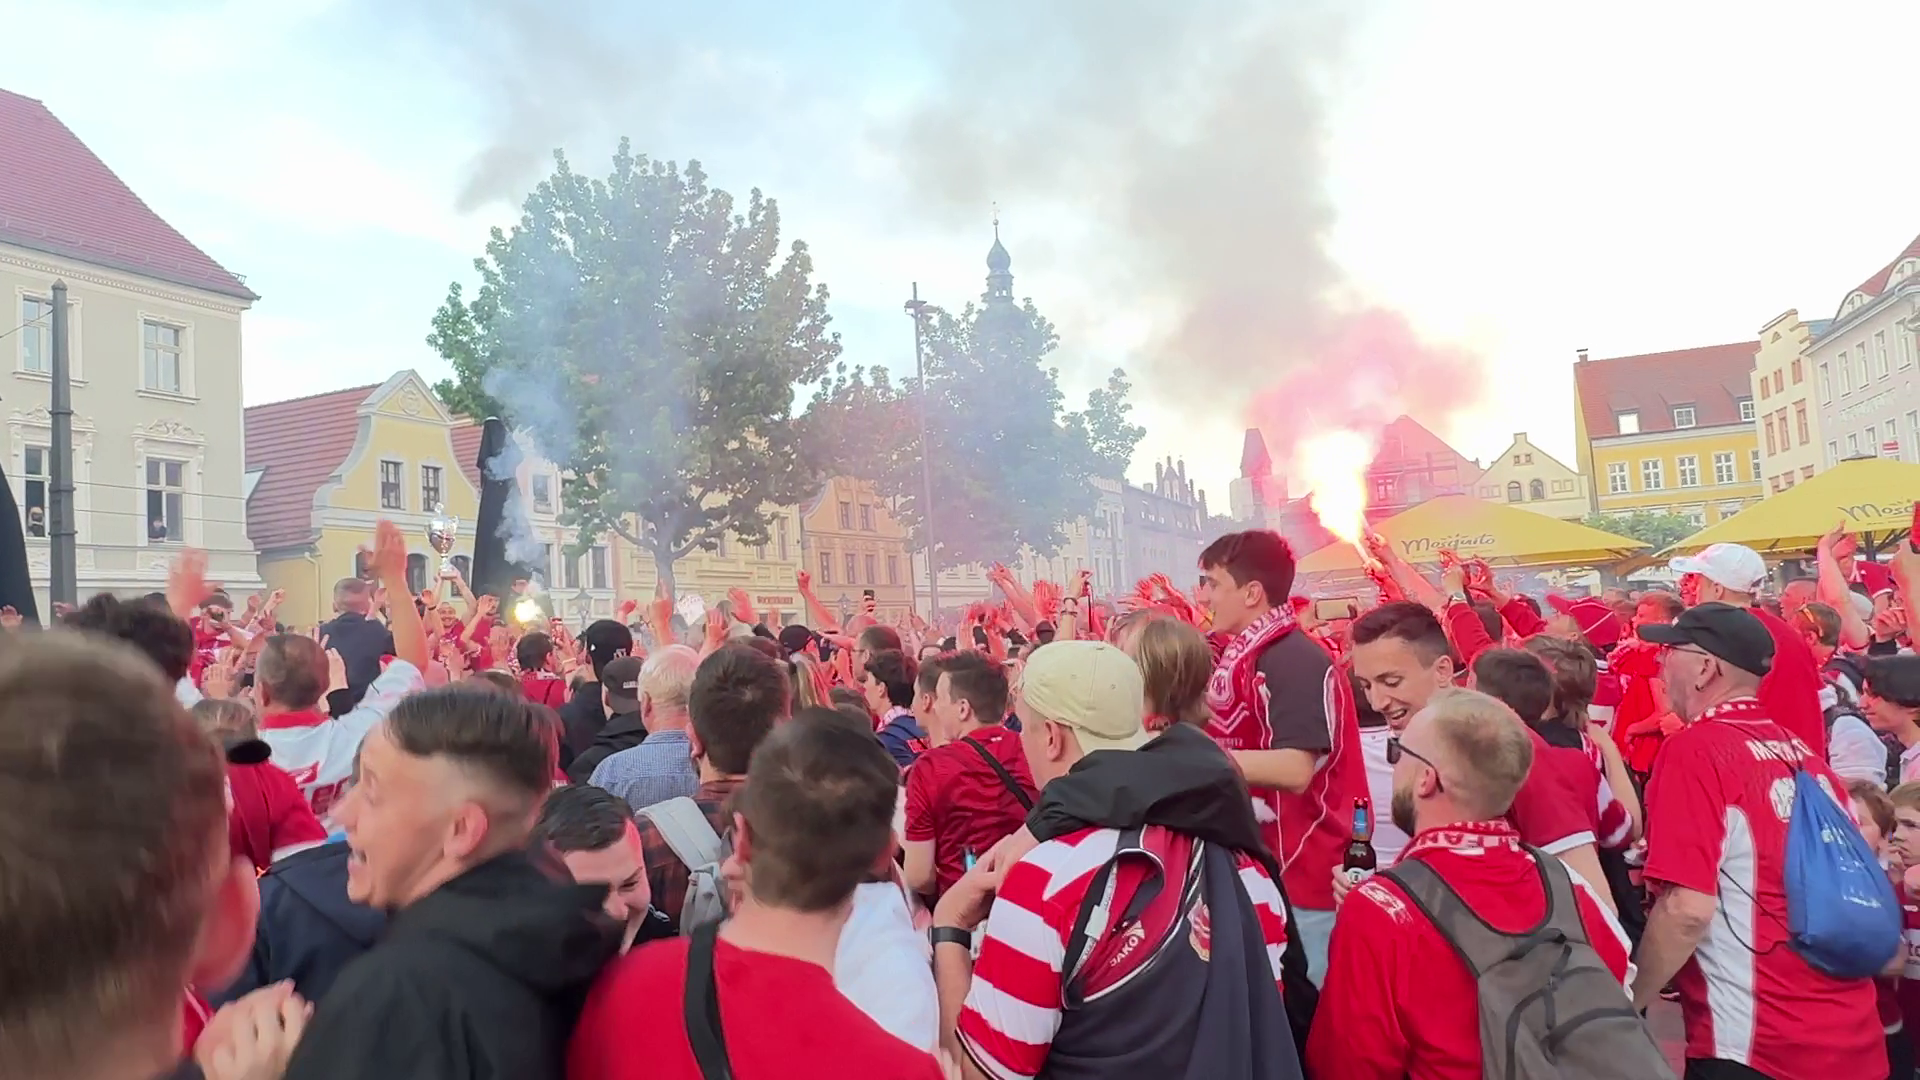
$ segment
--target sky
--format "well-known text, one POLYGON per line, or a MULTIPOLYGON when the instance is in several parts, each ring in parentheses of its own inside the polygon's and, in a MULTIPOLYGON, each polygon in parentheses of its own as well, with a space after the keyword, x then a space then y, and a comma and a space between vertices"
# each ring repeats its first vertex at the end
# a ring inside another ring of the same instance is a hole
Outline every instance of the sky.
MULTIPOLYGON (((1284 35, 1243 34, 1252 0, 1193 0, 1178 17, 1116 0, 1107 19, 1064 0, 1042 14, 1011 0, 676 4, 583 0, 547 9, 533 0, 0 0, 0 27, 34 27, 34 47, 5 49, 0 86, 42 100, 164 217, 263 295, 245 319, 244 397, 253 404, 382 380, 401 367, 448 374, 423 340, 450 282, 473 283, 472 261, 563 147, 578 170, 600 172, 621 134, 652 157, 701 160, 716 186, 778 198, 787 236, 808 242, 849 362, 912 370, 908 290, 954 308, 980 293, 996 202, 1016 286, 1059 325, 1059 376, 1071 404, 1125 366, 1148 435, 1133 463, 1137 481, 1172 454, 1223 509, 1250 399, 1279 374, 1233 350, 1181 373, 1199 338, 1170 331, 1199 287, 1247 282, 1246 305, 1285 301, 1303 290, 1400 312, 1425 339, 1475 356, 1487 388, 1461 409, 1422 417, 1470 457, 1496 456, 1516 431, 1571 462, 1575 350, 1603 357, 1744 340, 1786 308, 1819 319, 1920 233, 1920 210, 1897 196, 1920 171, 1920 115, 1906 107, 1920 6, 1908 2, 1560 4, 1381 0, 1340 5, 1288 0, 1284 35), (1302 95, 1258 100, 1261 61, 1302 95), (1259 206, 1266 187, 1287 187, 1287 215, 1259 206)), ((1277 346, 1273 367, 1306 362, 1277 346)))

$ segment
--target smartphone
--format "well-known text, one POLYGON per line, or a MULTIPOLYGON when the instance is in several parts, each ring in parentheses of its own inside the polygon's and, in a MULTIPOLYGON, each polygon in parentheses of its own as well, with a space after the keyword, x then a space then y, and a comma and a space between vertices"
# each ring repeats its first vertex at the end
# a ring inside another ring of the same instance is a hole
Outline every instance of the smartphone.
POLYGON ((1314 617, 1317 621, 1324 622, 1341 619, 1352 619, 1358 617, 1360 604, 1357 597, 1335 597, 1316 600, 1314 604, 1314 617))
POLYGON ((871 601, 876 598, 875 590, 871 588, 863 589, 863 599, 871 601))

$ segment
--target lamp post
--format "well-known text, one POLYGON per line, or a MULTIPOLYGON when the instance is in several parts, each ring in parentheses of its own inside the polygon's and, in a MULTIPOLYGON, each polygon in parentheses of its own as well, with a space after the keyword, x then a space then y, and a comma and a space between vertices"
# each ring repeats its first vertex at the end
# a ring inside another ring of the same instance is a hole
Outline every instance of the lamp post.
POLYGON ((924 354, 924 325, 928 304, 918 296, 917 282, 913 282, 911 298, 903 307, 913 320, 917 379, 919 383, 918 418, 922 473, 922 527, 929 586, 930 622, 936 623, 940 607, 935 550, 929 447, 927 433, 927 381, 924 354))

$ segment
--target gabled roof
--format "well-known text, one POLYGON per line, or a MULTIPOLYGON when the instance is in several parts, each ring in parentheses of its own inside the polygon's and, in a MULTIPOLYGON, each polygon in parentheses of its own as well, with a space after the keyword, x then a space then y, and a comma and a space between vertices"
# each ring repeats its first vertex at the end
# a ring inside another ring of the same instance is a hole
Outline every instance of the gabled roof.
POLYGON ((259 298, 246 285, 163 220, 41 102, 0 89, 0 213, 0 242, 249 301, 259 298))
POLYGON ((1397 465, 1430 459, 1437 463, 1450 461, 1459 466, 1471 465, 1477 469, 1477 464, 1453 448, 1437 435, 1404 413, 1387 425, 1382 432, 1378 449, 1370 466, 1370 471, 1391 469, 1397 465))
POLYGON ((1920 258, 1920 236, 1916 236, 1901 253, 1853 290, 1848 291, 1836 312, 1844 312, 1848 301, 1857 294, 1869 299, 1879 296, 1887 287, 1891 279, 1893 271, 1903 262, 1909 259, 1920 258))
POLYGON ((245 468, 261 474, 246 505, 249 538, 262 550, 308 543, 313 538, 313 502, 315 494, 350 454, 358 434, 357 410, 382 383, 246 408, 244 418, 245 468))
POLYGON ((1640 432, 1673 431, 1672 409, 1677 406, 1694 406, 1697 428, 1741 423, 1738 401, 1751 397, 1751 375, 1759 345, 1756 340, 1658 353, 1575 362, 1574 370, 1578 403, 1589 439, 1618 435, 1617 413, 1638 412, 1640 432))
POLYGON ((1481 471, 1475 482, 1476 485, 1483 482, 1510 459, 1519 448, 1523 446, 1531 453, 1538 454, 1542 461, 1535 464, 1548 464, 1570 475, 1577 475, 1577 471, 1531 442, 1525 431, 1516 434, 1505 450, 1491 459, 1487 467, 1481 471))
POLYGON ((467 419, 449 430, 449 439, 459 466, 477 492, 481 489, 484 478, 478 464, 478 453, 485 430, 480 423, 467 419))

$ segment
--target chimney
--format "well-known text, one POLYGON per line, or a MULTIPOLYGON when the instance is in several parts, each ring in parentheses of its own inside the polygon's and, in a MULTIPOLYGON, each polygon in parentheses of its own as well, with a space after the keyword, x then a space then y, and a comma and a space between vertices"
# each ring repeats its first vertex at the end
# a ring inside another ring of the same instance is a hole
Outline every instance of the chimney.
POLYGON ((1577 363, 1585 363, 1589 361, 1589 350, 1586 348, 1577 349, 1577 363))

